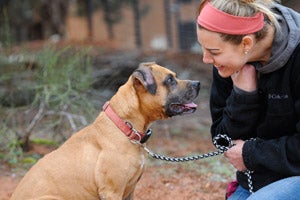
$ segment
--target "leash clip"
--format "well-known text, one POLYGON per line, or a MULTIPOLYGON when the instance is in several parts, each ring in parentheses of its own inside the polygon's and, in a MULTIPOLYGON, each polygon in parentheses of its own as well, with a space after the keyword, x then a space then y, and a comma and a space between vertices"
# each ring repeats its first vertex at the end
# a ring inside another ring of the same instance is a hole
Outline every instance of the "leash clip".
POLYGON ((143 144, 144 143, 149 139, 152 134, 152 130, 150 129, 148 129, 145 136, 144 136, 140 142, 143 144))

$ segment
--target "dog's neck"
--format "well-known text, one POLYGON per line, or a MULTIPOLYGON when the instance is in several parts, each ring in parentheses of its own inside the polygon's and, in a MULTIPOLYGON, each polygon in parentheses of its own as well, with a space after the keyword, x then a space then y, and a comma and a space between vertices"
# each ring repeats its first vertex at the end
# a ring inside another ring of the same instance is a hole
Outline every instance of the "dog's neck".
POLYGON ((122 119, 120 117, 113 109, 110 105, 109 102, 106 102, 103 107, 103 110, 106 114, 114 123, 130 140, 137 141, 143 143, 145 143, 151 135, 151 130, 149 129, 145 132, 140 132, 136 130, 130 122, 125 121, 122 119))

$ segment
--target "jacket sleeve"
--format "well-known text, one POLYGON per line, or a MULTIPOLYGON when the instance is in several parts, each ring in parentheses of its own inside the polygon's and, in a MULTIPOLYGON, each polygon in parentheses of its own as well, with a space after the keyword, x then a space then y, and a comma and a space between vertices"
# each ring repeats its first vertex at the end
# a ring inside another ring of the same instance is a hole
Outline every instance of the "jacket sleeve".
POLYGON ((256 171, 264 170, 266 167, 270 170, 287 176, 291 176, 300 175, 300 112, 300 99, 298 95, 298 98, 295 102, 297 113, 298 122, 296 124, 296 132, 291 136, 286 136, 275 139, 266 140, 258 139, 255 141, 247 141, 244 145, 242 154, 243 154, 244 163, 248 169, 256 171))
POLYGON ((211 133, 213 137, 219 134, 226 134, 233 140, 237 139, 241 139, 245 140, 250 138, 254 136, 255 131, 255 127, 259 116, 259 98, 258 94, 254 94, 240 93, 233 89, 233 84, 231 78, 222 78, 218 73, 217 69, 213 68, 213 80, 211 89, 210 102, 210 107, 212 120, 211 133))

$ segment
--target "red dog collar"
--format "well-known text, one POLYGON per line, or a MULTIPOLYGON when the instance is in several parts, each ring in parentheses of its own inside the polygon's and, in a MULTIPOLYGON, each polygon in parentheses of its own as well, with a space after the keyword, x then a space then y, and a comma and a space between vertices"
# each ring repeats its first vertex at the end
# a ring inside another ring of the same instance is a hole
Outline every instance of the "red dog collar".
POLYGON ((114 123, 130 140, 134 140, 139 142, 144 143, 147 141, 151 134, 151 129, 148 129, 146 133, 139 132, 133 128, 132 124, 121 119, 114 110, 113 110, 108 101, 104 104, 103 109, 103 110, 106 114, 114 123))

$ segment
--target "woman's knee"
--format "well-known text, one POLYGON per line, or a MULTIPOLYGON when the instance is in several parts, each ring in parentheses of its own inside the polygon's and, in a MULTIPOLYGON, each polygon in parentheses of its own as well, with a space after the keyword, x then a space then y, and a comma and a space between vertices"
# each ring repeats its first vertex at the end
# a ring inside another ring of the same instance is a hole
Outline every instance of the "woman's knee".
POLYGON ((258 200, 256 199, 263 200, 299 200, 300 198, 300 192, 299 194, 300 188, 300 176, 294 176, 296 177, 291 177, 277 181, 260 189, 250 196, 247 200, 258 200))

